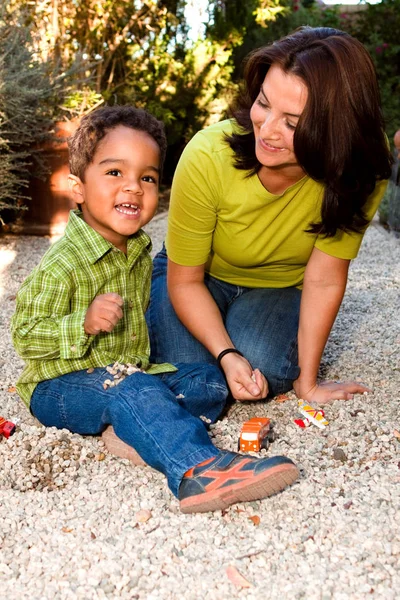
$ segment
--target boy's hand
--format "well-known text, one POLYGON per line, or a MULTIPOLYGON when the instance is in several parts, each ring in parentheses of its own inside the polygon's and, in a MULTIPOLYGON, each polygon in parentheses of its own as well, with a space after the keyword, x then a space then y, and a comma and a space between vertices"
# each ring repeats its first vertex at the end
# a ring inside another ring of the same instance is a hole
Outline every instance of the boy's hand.
POLYGON ((97 296, 93 301, 87 311, 84 323, 84 329, 86 334, 91 335, 96 335, 103 331, 104 332, 111 332, 120 319, 123 317, 123 313, 122 308, 124 301, 122 297, 115 293, 108 293, 97 296))

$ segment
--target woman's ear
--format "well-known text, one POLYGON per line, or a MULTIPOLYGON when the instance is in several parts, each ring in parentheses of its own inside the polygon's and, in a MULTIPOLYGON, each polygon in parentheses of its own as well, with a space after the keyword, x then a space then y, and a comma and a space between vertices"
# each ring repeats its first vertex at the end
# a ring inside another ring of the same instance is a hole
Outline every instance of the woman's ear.
POLYGON ((74 175, 70 174, 68 176, 68 184, 69 190, 73 200, 78 204, 82 204, 84 201, 84 189, 83 184, 80 178, 74 175))

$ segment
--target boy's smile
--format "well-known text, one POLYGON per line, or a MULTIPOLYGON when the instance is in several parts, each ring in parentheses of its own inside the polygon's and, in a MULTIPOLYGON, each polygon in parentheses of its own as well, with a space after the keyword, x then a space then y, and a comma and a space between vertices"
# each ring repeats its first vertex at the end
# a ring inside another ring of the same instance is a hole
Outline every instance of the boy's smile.
POLYGON ((75 201, 80 205, 84 220, 107 240, 122 251, 126 252, 127 239, 150 221, 156 211, 158 200, 159 167, 160 151, 157 142, 146 132, 119 125, 108 132, 98 145, 93 160, 86 169, 84 181, 70 174, 70 184, 75 201))

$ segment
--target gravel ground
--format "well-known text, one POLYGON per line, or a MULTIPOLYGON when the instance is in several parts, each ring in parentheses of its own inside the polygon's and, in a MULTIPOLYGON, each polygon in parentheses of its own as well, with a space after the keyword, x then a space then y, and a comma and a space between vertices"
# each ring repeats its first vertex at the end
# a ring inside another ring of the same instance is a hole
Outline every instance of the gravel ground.
MULTIPOLYGON (((178 598, 224 600, 235 596, 244 599, 332 599, 397 598, 400 587, 400 443, 393 431, 400 428, 399 402, 400 380, 399 368, 400 244, 376 225, 369 229, 358 258, 351 267, 348 291, 325 352, 321 369, 323 377, 343 379, 360 377, 375 391, 347 402, 336 402, 325 409, 329 427, 300 430, 292 421, 296 416, 296 400, 291 393, 287 401, 233 405, 227 416, 213 427, 211 434, 219 447, 235 450, 241 422, 254 415, 273 418, 278 436, 268 453, 289 455, 300 466, 302 475, 298 484, 268 500, 231 507, 223 512, 194 515, 181 515, 177 501, 170 493, 163 476, 148 468, 136 467, 108 454, 99 438, 85 437, 42 427, 24 408, 13 387, 23 364, 13 351, 8 326, 18 287, 51 242, 45 238, 7 236, 0 238, 0 260, 3 270, 0 351, 0 414, 18 423, 17 432, 8 440, 0 438, 0 597, 13 597, 19 600, 131 598, 162 600, 178 598)), ((164 234, 166 220, 162 215, 147 228, 158 250, 164 234)))

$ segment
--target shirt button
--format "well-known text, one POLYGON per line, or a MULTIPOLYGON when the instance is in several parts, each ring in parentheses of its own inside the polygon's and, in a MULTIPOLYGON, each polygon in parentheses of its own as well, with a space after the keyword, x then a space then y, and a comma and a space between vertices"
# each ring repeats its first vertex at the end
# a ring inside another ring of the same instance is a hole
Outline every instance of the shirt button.
POLYGON ((119 252, 118 248, 114 247, 112 248, 112 252, 119 252))
POLYGON ((136 334, 132 334, 131 336, 131 340, 134 341, 136 340, 137 336, 136 334))
POLYGON ((77 348, 76 345, 71 345, 70 349, 71 349, 72 352, 76 352, 77 348))
POLYGON ((129 300, 128 305, 129 309, 133 309, 134 304, 132 300, 129 300))

